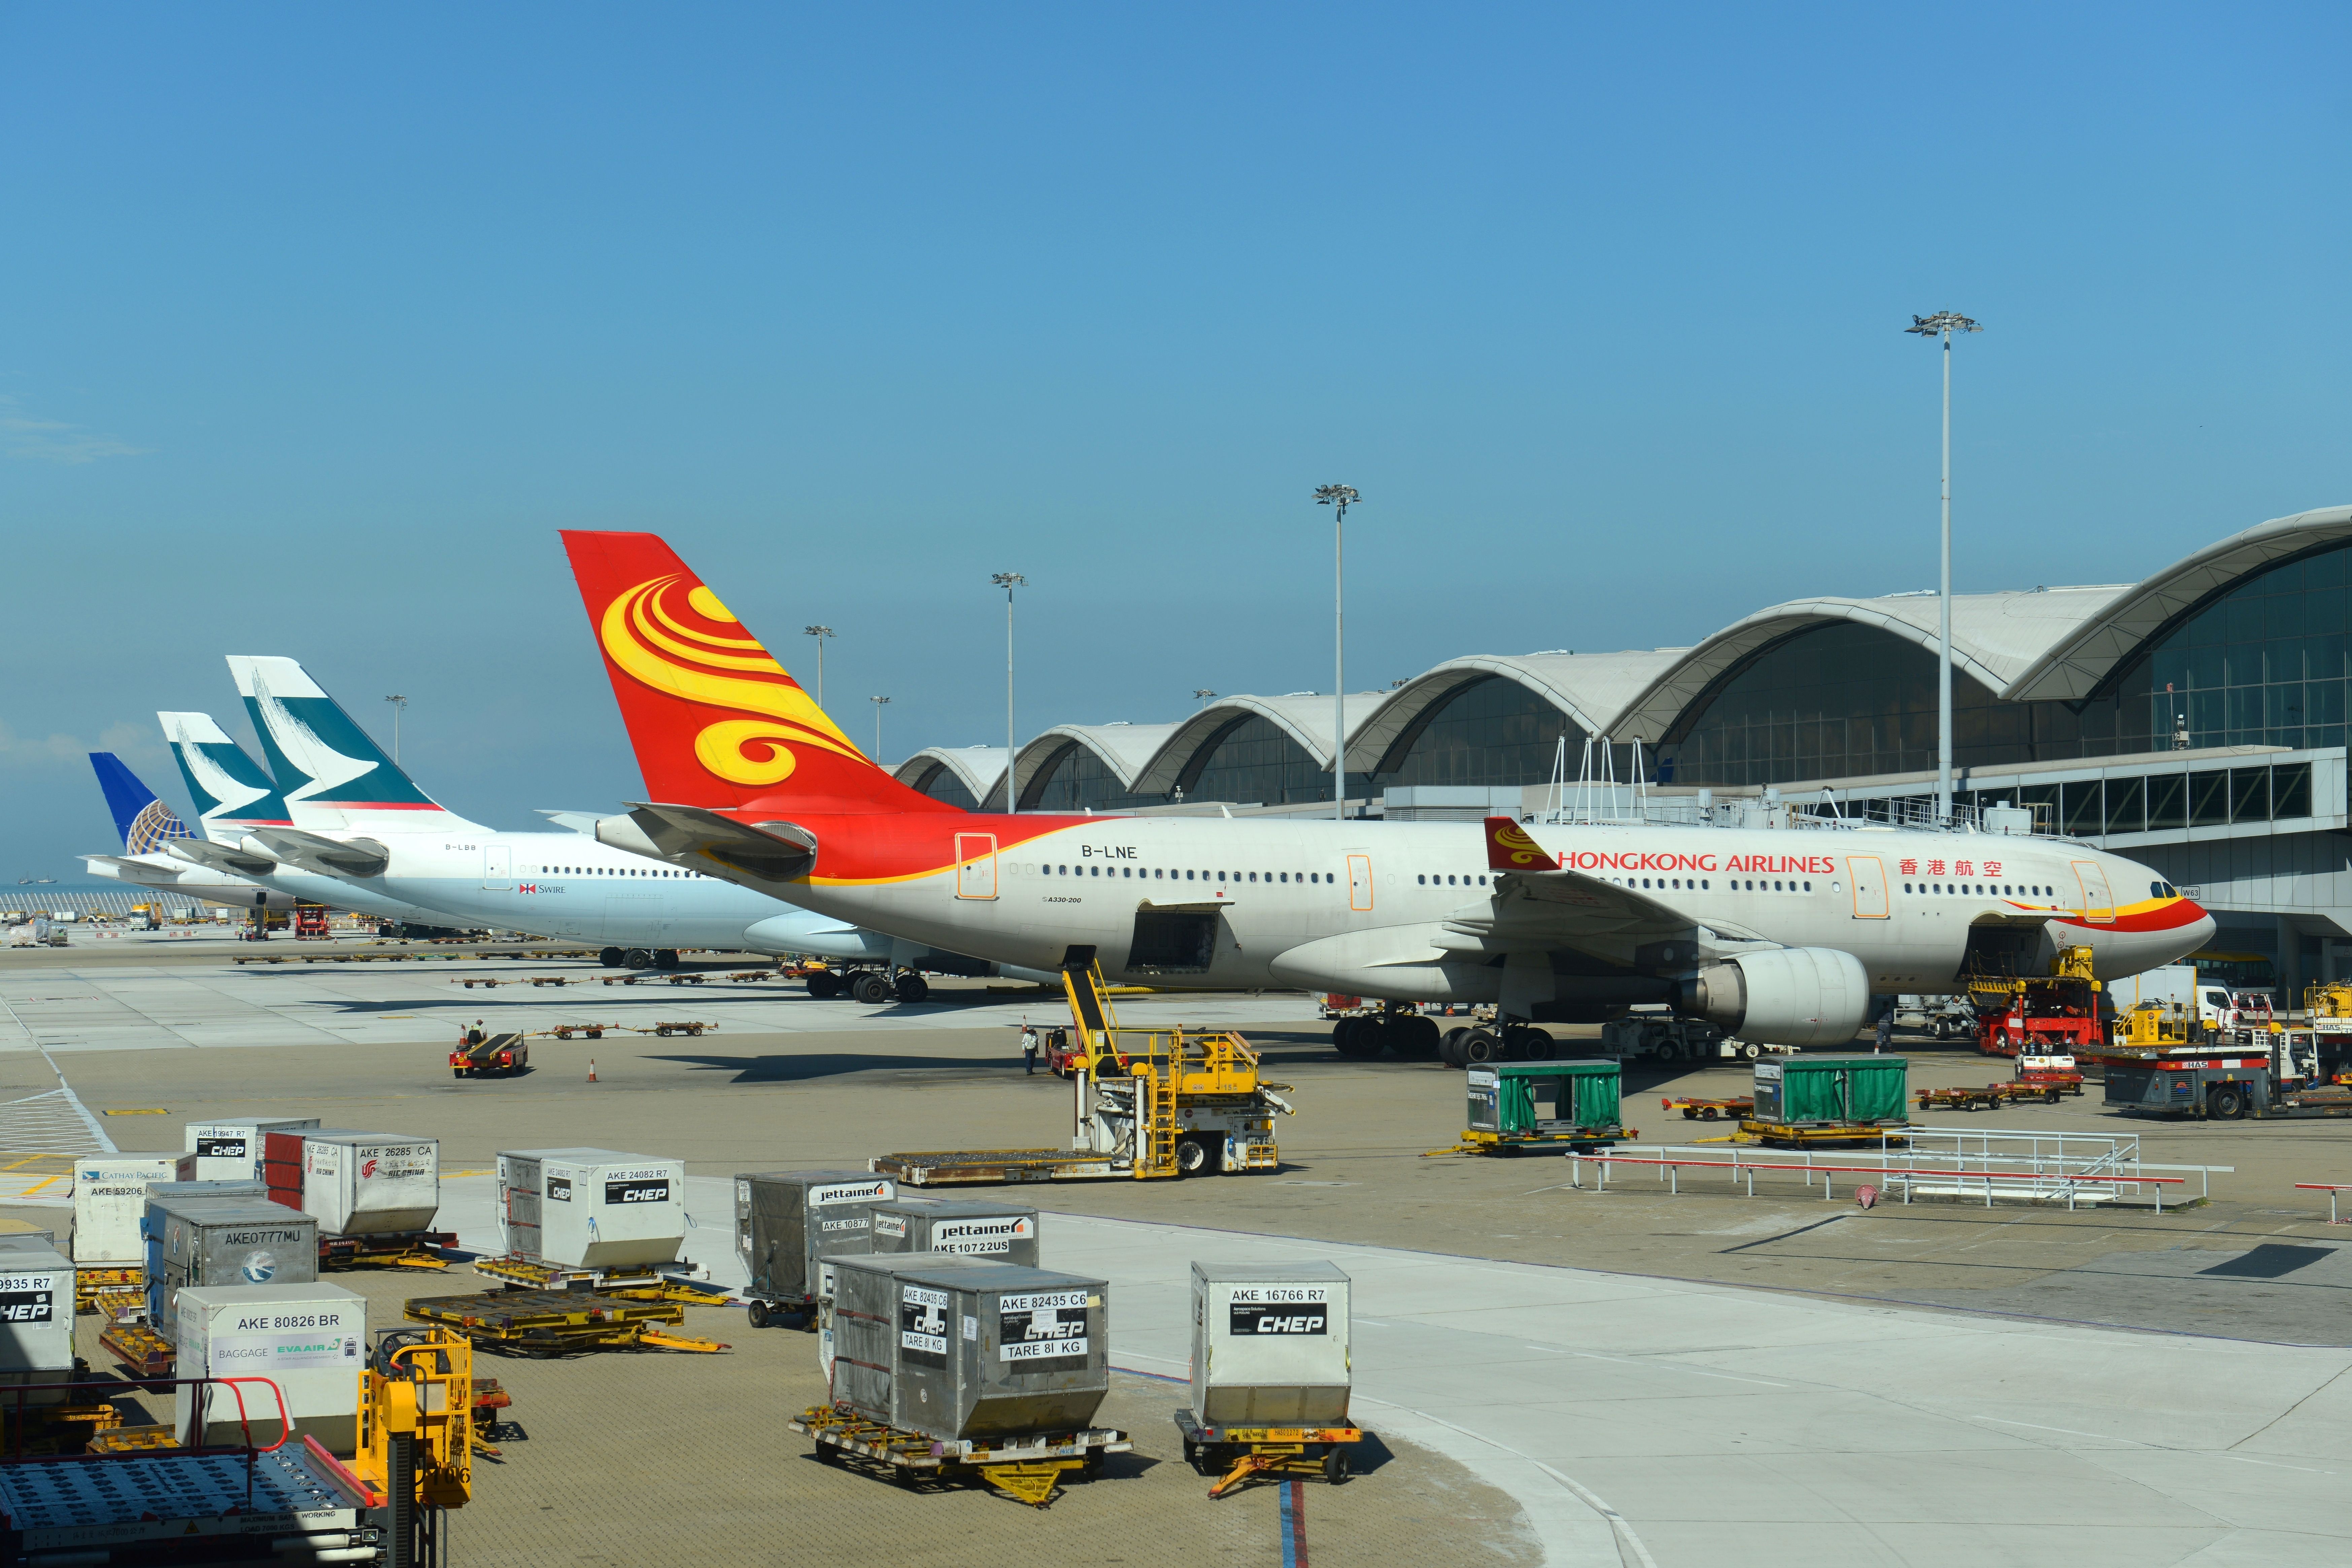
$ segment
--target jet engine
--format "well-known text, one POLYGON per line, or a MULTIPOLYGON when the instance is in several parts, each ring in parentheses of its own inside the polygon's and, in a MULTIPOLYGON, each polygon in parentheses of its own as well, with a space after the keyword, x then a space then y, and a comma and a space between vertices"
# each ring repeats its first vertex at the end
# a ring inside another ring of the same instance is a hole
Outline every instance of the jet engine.
POLYGON ((1746 1042, 1806 1047, 1843 1044, 1852 1040, 1869 1013, 1870 991, 1867 974, 1853 954, 1827 947, 1769 950, 1711 964, 1677 988, 1676 1009, 1706 1019, 1746 1042))

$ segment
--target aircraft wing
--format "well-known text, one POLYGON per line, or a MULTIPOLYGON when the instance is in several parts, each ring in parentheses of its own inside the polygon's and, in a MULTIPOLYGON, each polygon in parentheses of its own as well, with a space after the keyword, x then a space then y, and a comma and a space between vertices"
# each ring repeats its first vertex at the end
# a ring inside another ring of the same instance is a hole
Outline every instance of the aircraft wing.
POLYGON ((1617 963, 1636 963, 1645 968, 1677 967, 1697 962, 1703 946, 1744 945, 1759 940, 1751 932, 1703 926, 1696 917, 1653 894, 1582 872, 1561 868, 1511 817, 1486 818, 1493 895, 1486 904, 1466 907, 1446 919, 1438 945, 1453 952, 1486 953, 1573 949, 1617 963))
POLYGON ((699 806, 631 802, 632 810, 625 816, 601 818, 596 824, 595 837, 609 846, 740 883, 787 884, 803 878, 815 862, 815 838, 793 824, 779 821, 749 826, 699 806))

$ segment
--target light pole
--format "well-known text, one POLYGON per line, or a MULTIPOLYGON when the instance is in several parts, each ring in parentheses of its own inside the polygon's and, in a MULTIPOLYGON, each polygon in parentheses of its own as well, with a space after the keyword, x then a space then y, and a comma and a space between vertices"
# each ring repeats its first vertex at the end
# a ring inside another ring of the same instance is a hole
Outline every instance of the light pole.
POLYGON ((404 695, 388 695, 383 700, 393 706, 394 717, 394 761, 397 765, 400 761, 400 725, 401 716, 409 700, 404 695))
POLYGON ((991 583, 1005 589, 1007 607, 1007 763, 1004 777, 1006 815, 1017 814, 1017 794, 1014 774, 1014 671, 1013 601, 1015 588, 1026 585, 1024 575, 1015 573, 992 574, 991 583))
POLYGON ((815 639, 817 669, 817 685, 816 702, 821 710, 824 705, 824 650, 825 640, 835 637, 833 628, 819 624, 804 626, 804 634, 815 639))
POLYGON ((1314 492, 1316 502, 1335 508, 1335 709, 1333 772, 1335 789, 1335 821, 1345 821, 1344 647, 1343 543, 1344 516, 1349 506, 1360 500, 1359 492, 1350 486, 1334 483, 1318 487, 1314 492))
POLYGON ((1192 693, 1195 698, 1202 702, 1205 707, 1206 701, 1215 699, 1219 694, 1210 689, 1195 689, 1192 693))
POLYGON ((882 766, 882 719, 883 708, 892 700, 888 696, 874 696, 868 700, 875 705, 876 742, 874 762, 877 767, 882 766))
POLYGON ((1982 330, 1978 321, 1946 310, 1926 318, 1915 316, 1906 331, 1941 340, 1943 394, 1942 434, 1940 623, 1938 666, 1938 719, 1937 812, 1939 825, 1950 821, 1952 755, 1950 438, 1951 335, 1956 331, 1975 332, 1982 330))

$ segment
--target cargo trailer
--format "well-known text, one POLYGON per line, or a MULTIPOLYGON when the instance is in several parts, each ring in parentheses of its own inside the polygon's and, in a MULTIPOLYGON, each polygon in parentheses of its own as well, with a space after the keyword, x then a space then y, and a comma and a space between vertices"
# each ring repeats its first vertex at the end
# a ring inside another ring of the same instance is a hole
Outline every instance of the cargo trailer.
POLYGON ((0 1236, 0 1387, 28 1387, 36 1391, 7 1396, 5 1408, 22 1399, 28 1405, 56 1404, 68 1397, 60 1390, 44 1390, 43 1386, 72 1383, 76 1375, 73 1335, 76 1282, 75 1266, 45 1237, 37 1234, 0 1236))
POLYGON ((1468 1126, 1464 1134, 1464 1147, 1482 1152, 1556 1152, 1570 1148, 1582 1151, 1604 1147, 1627 1135, 1621 1123, 1621 1062, 1599 1058, 1479 1066, 1467 1068, 1468 1126))
POLYGON ((1907 1058, 1880 1055, 1794 1056, 1754 1065, 1752 1113, 1742 1123, 1742 1131, 1766 1142, 1807 1142, 1873 1136, 1907 1125, 1907 1058))
POLYGON ((1349 1276, 1330 1262, 1213 1264, 1196 1261, 1192 1266, 1192 1331, 1189 1405, 1175 1413, 1186 1460, 1203 1474, 1226 1472, 1211 1495, 1218 1495, 1253 1475, 1318 1473, 1337 1483, 1348 1475, 1349 1447, 1363 1437, 1350 1421, 1351 1364, 1349 1276))
POLYGON ((752 1327, 761 1327, 776 1315, 799 1316, 803 1328, 814 1328, 814 1306, 831 1289, 820 1259, 835 1255, 858 1255, 872 1251, 872 1210, 899 1195, 893 1179, 860 1171, 740 1173, 736 1179, 736 1243, 749 1279, 745 1289, 752 1327))
POLYGON ((194 1167, 182 1173, 183 1181, 258 1179, 262 1176, 263 1141, 267 1132, 318 1128, 320 1122, 315 1118, 233 1118, 187 1123, 185 1130, 184 1152, 195 1160, 194 1167))
POLYGON ((655 1268, 676 1261, 686 1230, 684 1162, 588 1147, 500 1152, 497 1170, 501 1251, 507 1258, 561 1268, 605 1272, 655 1268))
POLYGON ((145 1259, 140 1226, 152 1185, 173 1183, 178 1161, 172 1155, 85 1155, 75 1162, 73 1184, 74 1218, 70 1249, 78 1267, 143 1267, 145 1259))
MULTIPOLYGON (((367 1331, 365 1300, 332 1284, 185 1286, 175 1300, 177 1378, 266 1376, 281 1390, 296 1447, 307 1435, 339 1458, 351 1458, 356 1446, 361 1371, 365 1363, 367 1331)), ((248 1440, 266 1447, 279 1436, 278 1400, 258 1384, 183 1386, 175 1390, 173 1431, 184 1447, 240 1447, 248 1440), (239 1394, 247 1424, 240 1424, 239 1394)))
POLYGON ((1026 1205, 971 1200, 934 1200, 904 1197, 876 1206, 872 1212, 872 1251, 877 1255, 928 1252, 975 1257, 1031 1268, 1039 1267, 1040 1222, 1037 1210, 1026 1205))

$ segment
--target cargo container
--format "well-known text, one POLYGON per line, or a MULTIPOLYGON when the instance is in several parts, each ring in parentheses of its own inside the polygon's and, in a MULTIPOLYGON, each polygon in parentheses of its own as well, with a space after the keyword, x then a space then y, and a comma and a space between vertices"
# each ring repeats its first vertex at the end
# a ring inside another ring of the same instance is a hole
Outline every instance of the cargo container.
MULTIPOLYGON (((73 1339, 76 1280, 74 1265, 46 1238, 38 1234, 0 1236, 0 1387, 68 1384, 76 1376, 73 1339)), ((10 1406, 19 1397, 33 1405, 57 1403, 68 1397, 61 1392, 36 1392, 6 1397, 10 1406)))
POLYGON ((151 1190, 148 1229, 155 1238, 147 1279, 149 1326, 168 1333, 176 1326, 175 1303, 179 1289, 190 1285, 307 1285, 316 1282, 319 1256, 318 1219, 265 1198, 230 1195, 185 1197, 156 1195, 162 1189, 151 1190))
POLYGON ((1755 1064, 1753 1121, 1761 1125, 1797 1128, 1874 1127, 1905 1122, 1907 1106, 1907 1060, 1899 1057, 1851 1055, 1834 1056, 1802 1055, 1755 1064))
POLYGON ((1622 1137, 1620 1092, 1622 1066, 1613 1058, 1481 1065, 1467 1069, 1468 1121, 1465 1143, 1486 1150, 1502 1150, 1519 1145, 1597 1146, 1622 1137))
POLYGON ((184 1151, 194 1159, 194 1166, 182 1173, 182 1180, 228 1180, 262 1177, 263 1139, 268 1131, 315 1129, 320 1124, 316 1118, 234 1118, 187 1123, 184 1151))
MULTIPOLYGON (((336 1285, 315 1283, 298 1285, 187 1286, 177 1293, 175 1338, 178 1378, 249 1376, 271 1379, 282 1392, 296 1446, 308 1435, 338 1457, 349 1458, 355 1448, 360 1375, 366 1354, 366 1303, 362 1298, 336 1285)), ((174 1392, 174 1433, 184 1447, 241 1446, 247 1440, 239 1420, 239 1393, 254 1444, 266 1447, 279 1436, 278 1400, 263 1386, 245 1384, 235 1388, 179 1386, 174 1392)))
POLYGON ((898 1196, 893 1179, 860 1171, 740 1173, 736 1179, 736 1241, 748 1278, 746 1291, 753 1327, 764 1326, 771 1314, 800 1315, 805 1327, 814 1327, 812 1308, 830 1289, 819 1260, 831 1254, 856 1255, 872 1251, 871 1215, 875 1205, 898 1196))
MULTIPOLYGON (((817 1335, 819 1365, 829 1388, 832 1383, 838 1345, 835 1319, 835 1304, 829 1297, 818 1300, 813 1315, 817 1335)), ((890 1267, 903 1272, 961 1266, 978 1261, 965 1255, 927 1251, 903 1253, 858 1255, 879 1258, 887 1256, 890 1267)))
POLYGON ((71 1254, 78 1267, 139 1267, 145 1263, 141 1225, 150 1190, 154 1184, 173 1183, 178 1161, 171 1155, 91 1155, 78 1159, 74 1168, 71 1254))
POLYGON ((1026 1205, 972 1200, 931 1200, 904 1197, 875 1206, 872 1212, 872 1251, 877 1255, 929 1252, 967 1256, 1032 1268, 1039 1267, 1040 1224, 1037 1210, 1026 1205))
POLYGON ((266 1133, 264 1177, 274 1201, 314 1215, 322 1234, 332 1237, 396 1237, 429 1228, 438 1211, 437 1140, 345 1129, 319 1129, 266 1133))
POLYGON ((1340 1426, 1349 1421, 1351 1382, 1349 1277, 1331 1263, 1213 1264, 1192 1264, 1192 1332, 1190 1411, 1203 1427, 1340 1426))
POLYGON ((506 1257, 565 1268, 604 1269, 656 1266, 676 1260, 686 1229, 684 1163, 596 1148, 572 1147, 499 1152, 497 1172, 501 1247, 506 1257))
POLYGON ((896 1258, 870 1256, 834 1258, 836 1353, 832 1384, 834 1397, 871 1420, 940 1442, 1021 1434, 1068 1433, 1087 1426, 1108 1394, 1108 1284, 1099 1279, 990 1262, 905 1268, 896 1258))

